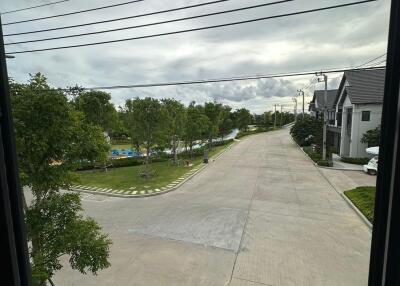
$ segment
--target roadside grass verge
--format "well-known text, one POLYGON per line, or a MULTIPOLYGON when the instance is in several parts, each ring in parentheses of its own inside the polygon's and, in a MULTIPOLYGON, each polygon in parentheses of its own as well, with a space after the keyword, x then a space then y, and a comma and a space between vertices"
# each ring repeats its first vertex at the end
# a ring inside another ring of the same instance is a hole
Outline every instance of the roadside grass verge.
POLYGON ((343 192, 361 212, 371 223, 373 222, 374 208, 376 188, 374 187, 363 186, 347 191, 343 192))
POLYGON ((127 150, 128 149, 132 149, 132 145, 129 143, 121 143, 117 144, 112 144, 111 146, 111 150, 117 149, 119 150, 123 149, 127 150))
POLYGON ((311 158, 311 160, 318 164, 320 166, 331 167, 333 163, 327 160, 323 160, 321 159, 322 155, 320 152, 316 151, 313 150, 312 146, 304 146, 306 147, 302 147, 304 152, 311 158))
MULTIPOLYGON (((151 188, 153 189, 163 187, 175 181, 192 169, 202 164, 202 156, 197 156, 193 161, 192 159, 193 166, 189 167, 184 166, 183 159, 181 166, 175 166, 171 165, 170 161, 156 162, 150 164, 150 169, 154 172, 154 176, 149 178, 144 178, 139 175, 144 169, 144 165, 126 167, 116 168, 112 168, 105 172, 101 170, 94 170, 77 172, 78 176, 79 184, 86 186, 102 188, 108 188, 122 190, 127 190, 133 187, 143 189, 143 187, 151 188)), ((209 153, 209 157, 216 156, 233 143, 214 147, 209 153)))
POLYGON ((244 131, 239 131, 235 139, 239 139, 244 137, 247 136, 255 134, 267 132, 279 129, 278 127, 274 129, 275 128, 268 128, 260 127, 254 130, 244 131))

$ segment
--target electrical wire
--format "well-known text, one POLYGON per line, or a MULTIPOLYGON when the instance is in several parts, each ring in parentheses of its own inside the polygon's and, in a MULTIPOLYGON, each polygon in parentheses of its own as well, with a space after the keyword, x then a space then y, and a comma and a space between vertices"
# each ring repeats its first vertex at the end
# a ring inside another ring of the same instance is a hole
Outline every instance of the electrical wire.
POLYGON ((355 67, 355 68, 359 68, 375 61, 376 60, 381 58, 387 55, 387 53, 385 53, 368 61, 362 64, 355 67))
POLYGON ((70 0, 62 0, 60 1, 52 2, 44 4, 37 5, 19 9, 7 11, 5 12, 1 12, 0 14, 2 15, 14 13, 27 10, 33 9, 41 7, 48 6, 65 2, 67 2, 70 0))
POLYGON ((172 35, 205 30, 218 28, 237 25, 267 20, 309 13, 327 10, 345 7, 357 5, 370 2, 374 2, 378 0, 363 0, 365 1, 360 1, 337 5, 320 8, 289 13, 258 18, 247 20, 216 25, 177 31, 161 33, 127 38, 112 40, 80 44, 73 45, 44 48, 30 50, 26 50, 9 52, 6 54, 17 54, 37 52, 55 50, 74 48, 81 47, 99 45, 113 43, 143 39, 172 35))
POLYGON ((132 1, 124 2, 105 6, 87 9, 85 10, 76 11, 62 14, 55 15, 42 17, 30 19, 4 23, 2 25, 4 26, 17 24, 31 22, 42 20, 55 18, 78 14, 83 13, 100 10, 110 8, 122 6, 139 2, 146 1, 144 0, 134 0, 132 1))
POLYGON ((205 2, 198 4, 186 6, 170 9, 157 11, 129 16, 125 17, 115 18, 107 20, 98 21, 87 23, 64 26, 54 28, 50 28, 38 30, 27 31, 7 34, 4 35, 4 37, 9 36, 21 35, 37 33, 53 31, 81 27, 100 24, 108 23, 112 22, 125 20, 137 18, 154 15, 167 13, 194 8, 225 2, 232 1, 230 0, 220 0, 216 1, 205 2))
MULTIPOLYGON (((141 84, 119 85, 82 88, 84 90, 102 90, 125 89, 139 88, 162 87, 168 86, 191 85, 197 84, 216 83, 226 82, 243 81, 250 80, 269 79, 276 78, 293 77, 302 76, 313 75, 317 72, 319 72, 322 70, 295 72, 275 74, 265 75, 256 75, 236 77, 220 78, 212 79, 194 80, 188 81, 166 82, 157 83, 141 84)), ((355 69, 353 68, 335 69, 328 69, 322 72, 326 74, 350 71, 367 70, 371 69, 384 68, 384 66, 379 67, 355 69)), ((69 91, 69 89, 57 88, 60 90, 65 91, 69 91)))
POLYGON ((271 2, 255 5, 249 6, 228 10, 198 15, 180 18, 162 21, 144 24, 138 25, 119 28, 97 31, 77 34, 62 36, 46 38, 22 41, 10 43, 6 43, 3 45, 13 45, 18 44, 39 42, 69 38, 81 37, 90 35, 107 33, 133 29, 147 27, 157 25, 165 24, 182 21, 195 19, 212 16, 230 13, 252 9, 268 6, 280 4, 287 2, 295 1, 293 0, 280 0, 282 1, 271 2))

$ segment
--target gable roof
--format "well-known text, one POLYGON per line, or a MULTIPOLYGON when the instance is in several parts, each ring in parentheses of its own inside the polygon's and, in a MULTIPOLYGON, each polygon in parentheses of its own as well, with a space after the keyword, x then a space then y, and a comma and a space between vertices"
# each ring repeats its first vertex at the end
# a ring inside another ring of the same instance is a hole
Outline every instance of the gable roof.
POLYGON ((361 70, 345 71, 344 74, 343 80, 347 80, 348 84, 345 88, 352 104, 366 104, 377 103, 382 104, 383 102, 384 89, 385 77, 385 69, 379 68, 381 69, 361 70))
MULTIPOLYGON (((323 109, 324 105, 324 95, 325 91, 323 90, 316 90, 315 89, 313 98, 311 102, 312 103, 314 103, 318 108, 316 109, 323 109)), ((328 90, 327 93, 327 108, 330 109, 334 109, 334 105, 337 93, 338 93, 338 90, 334 89, 336 90, 328 90)))

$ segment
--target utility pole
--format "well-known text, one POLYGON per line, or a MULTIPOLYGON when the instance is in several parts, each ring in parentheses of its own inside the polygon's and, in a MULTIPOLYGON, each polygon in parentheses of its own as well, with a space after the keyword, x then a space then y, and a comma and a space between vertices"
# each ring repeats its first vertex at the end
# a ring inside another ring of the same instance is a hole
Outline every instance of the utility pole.
POLYGON ((297 99, 298 98, 294 97, 291 99, 293 100, 295 104, 294 108, 294 112, 295 122, 297 122, 297 99))
POLYGON ((304 96, 304 92, 301 88, 300 90, 299 88, 298 93, 302 95, 302 117, 304 120, 305 110, 305 105, 304 96))
POLYGON ((274 117, 274 130, 276 127, 276 110, 277 104, 273 105, 275 106, 274 117))
POLYGON ((283 126, 283 122, 282 119, 283 113, 282 108, 283 110, 283 105, 279 106, 281 107, 280 118, 280 126, 282 127, 283 126))
POLYGON ((328 117, 327 110, 327 92, 328 76, 325 74, 321 73, 316 73, 317 76, 323 76, 323 79, 318 78, 318 82, 323 82, 325 83, 324 100, 324 107, 323 126, 323 137, 322 156, 322 160, 326 160, 326 146, 327 124, 327 115, 328 117))

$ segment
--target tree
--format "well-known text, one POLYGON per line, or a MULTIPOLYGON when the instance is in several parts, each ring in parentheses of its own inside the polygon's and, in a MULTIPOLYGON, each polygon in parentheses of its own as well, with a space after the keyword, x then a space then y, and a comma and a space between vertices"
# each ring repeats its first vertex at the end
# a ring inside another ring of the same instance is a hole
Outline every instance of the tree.
POLYGON ((159 100, 148 97, 144 99, 138 98, 126 101, 126 107, 129 117, 131 137, 136 139, 138 144, 144 146, 146 150, 145 164, 146 168, 143 175, 147 177, 151 175, 149 167, 151 152, 154 147, 163 145, 166 140, 166 114, 165 110, 159 101, 159 100))
POLYGON ((114 130, 119 130, 122 128, 122 124, 119 119, 116 111, 114 105, 110 102, 111 98, 111 94, 101 91, 82 91, 75 98, 74 102, 76 109, 83 112, 85 116, 85 120, 89 123, 102 127, 105 132, 110 133, 114 130))
MULTIPOLYGON (((77 213, 81 210, 70 203, 61 206, 55 202, 59 200, 66 202, 69 196, 59 194, 59 189, 69 189, 74 181, 75 177, 74 173, 81 160, 104 160, 109 148, 104 138, 101 128, 84 122, 84 115, 73 108, 65 94, 48 86, 46 78, 39 73, 31 77, 27 85, 10 82, 10 87, 19 167, 22 186, 30 187, 33 195, 33 203, 29 206, 25 205, 25 210, 27 215, 28 237, 31 242, 30 250, 32 267, 32 274, 35 285, 42 285, 53 276, 55 271, 61 268, 59 261, 59 256, 65 253, 74 257, 70 261, 72 267, 84 273, 87 270, 93 272, 108 267, 109 246, 110 242, 105 235, 100 235, 100 228, 93 220, 85 219, 77 213), (68 212, 75 218, 75 223, 66 225, 65 231, 69 236, 62 239, 56 239, 46 238, 43 232, 66 223, 61 211, 68 212), (71 249, 69 242, 80 240, 79 236, 84 234, 88 237, 93 237, 84 244, 75 243, 71 249), (53 213, 51 220, 47 219, 49 212, 53 213), (87 259, 88 255, 102 259, 87 259)), ((78 196, 75 200, 75 206, 80 202, 78 196)))
POLYGON ((249 123, 250 125, 252 118, 250 111, 245 108, 241 108, 235 112, 236 114, 236 123, 238 128, 243 131, 247 131, 249 123))
POLYGON ((79 195, 70 193, 68 194, 61 194, 55 193, 50 195, 45 200, 36 200, 26 212, 26 218, 28 227, 27 231, 28 235, 35 243, 35 247, 32 252, 33 260, 33 279, 34 285, 41 285, 52 276, 55 271, 63 268, 59 260, 61 256, 66 255, 70 256, 69 260, 71 267, 85 274, 89 271, 95 274, 100 270, 110 266, 108 259, 110 241, 105 234, 101 234, 101 230, 97 223, 92 219, 86 219, 81 215, 82 209, 79 195))
POLYGON ((323 120, 320 118, 318 119, 308 115, 305 115, 305 117, 298 120, 292 127, 290 131, 293 137, 297 143, 301 146, 305 146, 314 143, 316 144, 318 148, 322 148, 323 120))
POLYGON ((380 135, 381 131, 380 130, 380 126, 379 126, 374 129, 370 130, 369 130, 365 133, 363 135, 361 139, 361 143, 364 143, 368 145, 368 147, 370 147, 379 146, 380 142, 380 135))
POLYGON ((219 128, 219 134, 222 138, 223 141, 224 137, 224 136, 228 134, 232 129, 234 125, 233 121, 231 118, 231 107, 227 106, 223 106, 221 112, 221 118, 219 128))
POLYGON ((166 113, 167 117, 166 120, 168 125, 166 129, 169 139, 171 143, 171 152, 173 159, 174 164, 177 164, 177 149, 185 130, 186 117, 186 113, 185 106, 181 103, 173 99, 163 99, 162 102, 165 108, 166 113))
POLYGON ((208 137, 209 149, 213 148, 212 147, 212 139, 218 136, 222 110, 222 105, 218 103, 214 102, 206 102, 204 106, 204 113, 208 118, 208 137))
POLYGON ((185 131, 185 135, 186 141, 189 147, 191 158, 193 158, 193 146, 196 140, 202 139, 206 136, 208 129, 209 123, 209 119, 204 113, 204 107, 197 105, 197 107, 193 101, 187 108, 187 118, 185 131))

